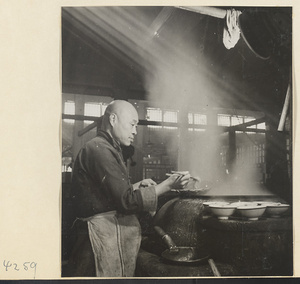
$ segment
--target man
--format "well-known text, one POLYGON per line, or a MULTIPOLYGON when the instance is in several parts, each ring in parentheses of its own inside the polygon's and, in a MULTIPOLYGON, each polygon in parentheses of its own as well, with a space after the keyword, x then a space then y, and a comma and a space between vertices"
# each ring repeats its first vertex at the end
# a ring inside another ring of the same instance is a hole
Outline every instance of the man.
POLYGON ((134 276, 136 259, 141 240, 141 231, 139 222, 135 214, 144 211, 156 211, 158 196, 168 191, 172 188, 182 188, 187 184, 190 177, 188 173, 182 174, 174 174, 160 184, 156 184, 153 180, 147 179, 132 185, 122 156, 121 145, 126 146, 131 145, 137 132, 138 115, 136 110, 129 102, 117 100, 109 104, 102 119, 102 126, 96 137, 87 143, 80 151, 74 163, 72 183, 72 196, 74 200, 78 238, 69 263, 74 265, 74 276, 123 277, 134 276))

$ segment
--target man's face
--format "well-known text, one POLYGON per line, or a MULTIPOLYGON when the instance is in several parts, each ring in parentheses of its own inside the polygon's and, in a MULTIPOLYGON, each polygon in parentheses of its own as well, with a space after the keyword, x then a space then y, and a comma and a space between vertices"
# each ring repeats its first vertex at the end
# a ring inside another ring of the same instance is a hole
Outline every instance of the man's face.
POLYGON ((122 112, 115 117, 115 123, 112 132, 113 137, 118 141, 121 145, 128 146, 134 141, 134 137, 137 133, 137 129, 138 117, 137 113, 134 108, 133 110, 122 112))

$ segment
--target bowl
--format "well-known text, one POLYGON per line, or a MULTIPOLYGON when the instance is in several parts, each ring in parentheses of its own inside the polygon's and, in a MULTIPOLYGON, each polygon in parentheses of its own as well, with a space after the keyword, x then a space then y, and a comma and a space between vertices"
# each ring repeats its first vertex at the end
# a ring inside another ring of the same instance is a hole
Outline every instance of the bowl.
POLYGON ((221 206, 225 205, 229 205, 229 204, 228 202, 218 201, 205 201, 207 202, 203 202, 203 205, 207 207, 208 206, 213 205, 217 205, 221 206))
POLYGON ((266 201, 258 201, 257 204, 260 205, 265 206, 278 205, 282 203, 278 202, 266 201))
POLYGON ((278 218, 282 216, 285 212, 287 212, 290 207, 290 205, 288 204, 269 204, 271 205, 267 205, 266 212, 267 215, 273 218, 278 218))
POLYGON ((266 206, 256 205, 257 206, 253 205, 255 206, 243 206, 237 207, 238 212, 244 217, 245 217, 249 220, 258 220, 258 218, 262 216, 266 210, 266 206))
POLYGON ((240 201, 236 202, 234 202, 229 205, 231 205, 236 207, 237 209, 237 207, 252 206, 257 206, 258 204, 257 202, 247 201, 248 202, 244 201, 246 202, 240 201))
POLYGON ((210 204, 209 207, 211 211, 218 219, 223 220, 227 220, 235 211, 236 207, 232 206, 228 204, 218 205, 220 204, 210 204))
POLYGON ((205 201, 207 202, 203 202, 204 208, 205 208, 207 212, 211 212, 210 207, 210 205, 214 205, 221 206, 230 204, 228 202, 216 201, 205 201))

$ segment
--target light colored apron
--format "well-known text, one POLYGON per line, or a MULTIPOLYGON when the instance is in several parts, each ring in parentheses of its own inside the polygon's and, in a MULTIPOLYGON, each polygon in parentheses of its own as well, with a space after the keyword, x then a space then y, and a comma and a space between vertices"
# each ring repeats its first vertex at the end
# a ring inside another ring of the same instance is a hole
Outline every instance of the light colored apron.
POLYGON ((134 276, 137 256, 140 247, 141 239, 141 230, 139 222, 135 215, 122 215, 118 214, 114 211, 102 213, 86 219, 88 224, 89 236, 95 259, 96 273, 96 277, 130 277, 134 276))

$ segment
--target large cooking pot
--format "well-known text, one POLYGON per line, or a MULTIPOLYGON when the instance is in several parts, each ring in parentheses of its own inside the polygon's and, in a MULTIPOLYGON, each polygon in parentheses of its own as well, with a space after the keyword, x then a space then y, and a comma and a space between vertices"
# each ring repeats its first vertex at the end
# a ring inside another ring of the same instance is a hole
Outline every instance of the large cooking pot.
POLYGON ((163 229, 172 239, 177 246, 184 247, 194 247, 202 253, 204 254, 208 254, 207 250, 206 239, 207 233, 205 228, 201 225, 201 221, 203 217, 204 208, 203 204, 202 199, 198 198, 174 198, 163 205, 154 217, 153 224, 163 229))

